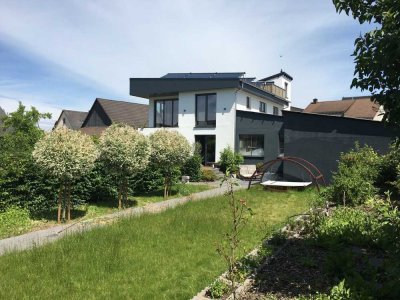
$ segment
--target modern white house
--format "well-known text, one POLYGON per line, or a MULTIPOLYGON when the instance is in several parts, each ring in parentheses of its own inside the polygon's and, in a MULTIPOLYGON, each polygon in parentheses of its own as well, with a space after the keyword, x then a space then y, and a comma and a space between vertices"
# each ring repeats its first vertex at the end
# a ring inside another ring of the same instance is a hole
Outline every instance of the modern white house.
POLYGON ((219 154, 225 147, 229 146, 233 149, 238 149, 246 157, 264 159, 264 148, 267 143, 263 135, 257 134, 237 134, 237 128, 238 112, 248 112, 256 118, 261 114, 276 116, 282 116, 282 110, 290 109, 291 103, 291 85, 293 78, 282 70, 278 73, 260 80, 253 78, 246 77, 244 72, 228 73, 169 73, 159 78, 130 78, 130 95, 149 99, 148 120, 148 127, 142 129, 144 134, 149 134, 161 128, 178 131, 186 137, 190 143, 199 142, 202 146, 204 163, 209 164, 219 161, 219 154))

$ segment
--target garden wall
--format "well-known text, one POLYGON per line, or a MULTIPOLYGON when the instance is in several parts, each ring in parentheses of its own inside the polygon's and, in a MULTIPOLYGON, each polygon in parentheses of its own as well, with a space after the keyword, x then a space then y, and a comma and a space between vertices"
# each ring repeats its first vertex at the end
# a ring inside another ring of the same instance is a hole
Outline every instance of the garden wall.
MULTIPOLYGON (((362 145, 366 144, 372 147, 380 154, 385 154, 388 150, 388 146, 391 141, 395 137, 395 133, 380 122, 367 120, 301 113, 297 112, 283 111, 284 129, 284 150, 285 156, 295 156, 303 158, 309 161, 318 167, 324 175, 328 183, 332 177, 332 172, 336 171, 339 157, 341 152, 345 152, 353 148, 357 141, 362 145)), ((299 175, 297 168, 289 165, 284 165, 284 171, 287 176, 291 176, 303 179, 304 174, 299 175)))

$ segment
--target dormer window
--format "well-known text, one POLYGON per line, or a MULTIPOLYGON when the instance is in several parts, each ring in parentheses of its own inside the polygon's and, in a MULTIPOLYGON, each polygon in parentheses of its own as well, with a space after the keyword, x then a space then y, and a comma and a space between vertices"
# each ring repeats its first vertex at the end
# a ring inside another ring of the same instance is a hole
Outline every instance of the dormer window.
POLYGON ((251 97, 246 97, 246 107, 247 109, 251 109, 250 98, 251 97))
POLYGON ((265 113, 266 111, 266 104, 264 102, 260 101, 259 110, 261 112, 265 113))
POLYGON ((286 81, 284 84, 285 96, 285 98, 288 98, 288 84, 286 81))

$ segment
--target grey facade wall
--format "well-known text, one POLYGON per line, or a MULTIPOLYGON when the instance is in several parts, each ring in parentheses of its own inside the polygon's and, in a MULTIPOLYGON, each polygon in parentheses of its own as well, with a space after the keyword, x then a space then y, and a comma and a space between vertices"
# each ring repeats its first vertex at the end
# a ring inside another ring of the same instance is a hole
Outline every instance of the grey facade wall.
POLYGON ((279 155, 279 133, 283 128, 283 116, 277 116, 260 113, 241 111, 236 111, 236 122, 235 145, 235 151, 239 153, 239 135, 244 134, 251 134, 264 135, 264 159, 260 158, 253 158, 245 157, 245 164, 253 164, 274 159, 279 155))
MULTIPOLYGON (((346 152, 353 148, 357 141, 361 145, 368 145, 372 147, 380 154, 385 154, 388 150, 389 143, 394 139, 395 133, 380 122, 374 121, 311 114, 283 111, 283 118, 285 126, 284 133, 284 150, 285 156, 295 156, 303 158, 309 161, 315 165, 320 169, 329 184, 332 177, 332 172, 337 171, 338 160, 341 152, 346 152)), ((288 164, 284 168, 285 174, 302 179, 297 170, 288 164)))

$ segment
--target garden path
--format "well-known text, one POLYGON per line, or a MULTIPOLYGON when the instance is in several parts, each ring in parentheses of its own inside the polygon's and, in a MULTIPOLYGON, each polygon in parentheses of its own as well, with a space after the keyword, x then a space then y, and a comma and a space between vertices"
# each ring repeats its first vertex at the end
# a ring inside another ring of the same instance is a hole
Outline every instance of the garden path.
MULTIPOLYGON (((149 204, 142 207, 135 207, 126 209, 110 214, 89 220, 67 224, 59 225, 45 229, 32 232, 21 235, 0 240, 0 255, 13 251, 20 251, 52 242, 68 234, 85 231, 89 230, 93 228, 109 224, 121 218, 135 217, 144 214, 156 214, 191 201, 201 201, 213 197, 223 195, 227 190, 226 186, 216 188, 193 194, 189 196, 182 197, 149 204)), ((236 187, 238 190, 247 187, 247 182, 240 182, 240 186, 236 187)))

